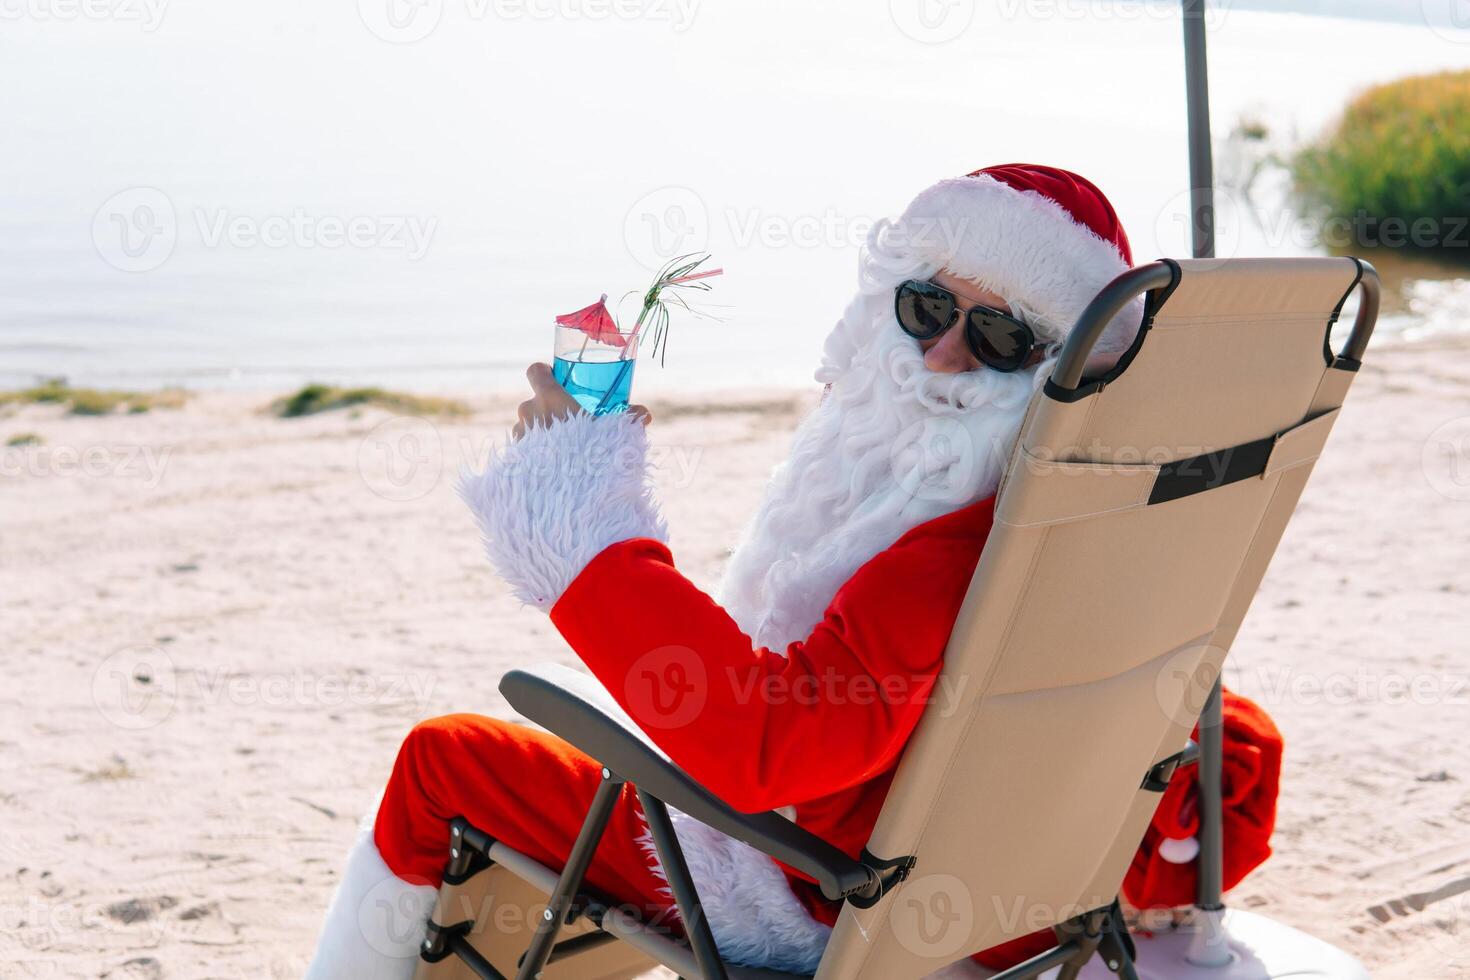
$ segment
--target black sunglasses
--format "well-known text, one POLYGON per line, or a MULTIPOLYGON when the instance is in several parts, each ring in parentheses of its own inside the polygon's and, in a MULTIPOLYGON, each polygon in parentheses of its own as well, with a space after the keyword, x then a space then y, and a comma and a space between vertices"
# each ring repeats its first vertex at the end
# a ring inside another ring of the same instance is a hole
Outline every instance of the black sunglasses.
MULTIPOLYGON (((976 305, 964 313, 965 339, 974 356, 984 365, 1000 372, 1012 372, 1035 364, 1044 358, 1049 342, 1038 342, 1029 326, 1007 313, 982 305, 976 305)), ((895 311, 899 324, 907 334, 921 341, 934 339, 945 333, 957 320, 959 301, 952 292, 931 282, 920 280, 908 280, 896 288, 895 311)))

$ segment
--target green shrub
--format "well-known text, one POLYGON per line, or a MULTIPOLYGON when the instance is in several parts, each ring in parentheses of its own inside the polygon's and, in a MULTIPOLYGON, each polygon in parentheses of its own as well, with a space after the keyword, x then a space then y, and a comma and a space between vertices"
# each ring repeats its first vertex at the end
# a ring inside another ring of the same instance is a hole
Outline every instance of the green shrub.
POLYGON ((1470 118, 1470 70, 1413 77, 1373 87, 1351 101, 1340 120, 1316 142, 1298 151, 1291 163, 1297 191, 1330 221, 1323 235, 1330 247, 1409 247, 1457 250, 1470 256, 1470 118))
POLYGON ((271 410, 280 417, 291 418, 362 405, 373 405, 406 415, 448 415, 453 416, 470 414, 468 407, 462 402, 452 399, 395 392, 376 387, 342 388, 315 383, 304 386, 292 395, 272 403, 271 410))
POLYGON ((154 408, 179 408, 183 403, 186 395, 181 391, 173 389, 156 392, 137 392, 76 388, 69 385, 65 378, 56 377, 44 379, 30 388, 0 393, 0 405, 37 404, 59 404, 68 406, 71 414, 92 416, 110 414, 120 409, 133 413, 146 412, 154 408))

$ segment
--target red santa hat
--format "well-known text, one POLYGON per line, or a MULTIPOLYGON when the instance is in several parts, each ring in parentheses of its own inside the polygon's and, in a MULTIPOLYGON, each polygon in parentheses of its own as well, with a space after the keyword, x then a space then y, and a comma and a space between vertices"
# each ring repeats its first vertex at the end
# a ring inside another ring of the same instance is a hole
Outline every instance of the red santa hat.
MULTIPOLYGON (((945 179, 918 194, 899 219, 912 251, 926 260, 1002 296, 1041 336, 1061 340, 1096 292, 1132 265, 1132 251, 1116 212, 1104 194, 1086 178, 1066 170, 1035 164, 1007 164, 983 168, 963 177, 945 179)), ((1111 327, 1097 349, 1116 352, 1126 347, 1138 322, 1138 310, 1118 316, 1119 324, 1130 323, 1126 337, 1111 327)))

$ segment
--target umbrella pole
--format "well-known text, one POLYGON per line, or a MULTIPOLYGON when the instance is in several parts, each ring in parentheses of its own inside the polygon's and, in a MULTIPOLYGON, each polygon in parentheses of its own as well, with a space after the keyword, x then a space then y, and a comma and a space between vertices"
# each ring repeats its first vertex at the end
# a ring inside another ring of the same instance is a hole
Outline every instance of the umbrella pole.
POLYGON ((1213 175, 1207 70, 1205 24, 1205 0, 1182 0, 1188 124, 1192 243, 1194 258, 1211 258, 1215 256, 1213 175))
MULTIPOLYGON (((1221 967, 1232 961, 1224 933, 1222 891, 1223 860, 1221 783, 1223 750, 1222 691, 1218 678, 1201 715, 1199 726, 1200 757, 1198 763, 1200 821, 1196 903, 1197 930, 1186 959, 1196 966, 1221 967)), ((1195 259, 1215 257, 1215 217, 1205 29, 1205 0, 1182 0, 1188 127, 1192 248, 1195 259)))

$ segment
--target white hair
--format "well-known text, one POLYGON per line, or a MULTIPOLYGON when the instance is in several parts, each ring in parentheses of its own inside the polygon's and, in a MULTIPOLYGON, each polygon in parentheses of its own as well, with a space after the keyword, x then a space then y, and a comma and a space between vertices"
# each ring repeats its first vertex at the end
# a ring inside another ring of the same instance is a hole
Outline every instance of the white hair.
POLYGON ((831 386, 819 407, 797 427, 789 457, 773 474, 762 501, 727 568, 718 599, 757 644, 778 650, 810 634, 838 589, 864 563, 915 526, 994 494, 1032 392, 1052 362, 1009 374, 983 368, 954 375, 927 370, 918 343, 899 328, 894 312, 894 289, 908 278, 927 278, 939 270, 906 246, 890 222, 880 222, 871 232, 860 260, 859 291, 826 341, 817 380, 831 386))

